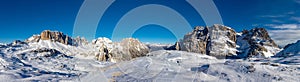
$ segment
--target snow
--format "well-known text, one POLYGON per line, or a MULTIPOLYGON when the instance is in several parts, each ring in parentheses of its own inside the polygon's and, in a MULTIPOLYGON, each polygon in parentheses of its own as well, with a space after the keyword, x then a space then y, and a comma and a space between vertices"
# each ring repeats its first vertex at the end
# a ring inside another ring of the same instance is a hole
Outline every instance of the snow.
POLYGON ((173 45, 169 44, 154 44, 146 43, 146 47, 147 45, 151 52, 152 51, 165 50, 173 45))
MULTIPOLYGON (((106 82, 111 81, 127 82, 138 81, 151 81, 164 82, 168 81, 177 82, 206 81, 213 82, 223 82, 227 81, 232 82, 243 82, 247 81, 264 82, 278 81, 289 82, 299 82, 300 74, 300 54, 295 54, 289 57, 263 58, 237 59, 218 59, 215 57, 202 54, 180 51, 158 49, 147 54, 147 56, 135 58, 129 61, 125 61, 117 63, 109 62, 100 62, 95 59, 95 55, 98 51, 99 44, 104 44, 108 46, 113 42, 103 38, 95 42, 97 44, 90 43, 82 45, 74 46, 62 44, 61 43, 42 40, 38 42, 26 44, 19 44, 14 46, 4 45, 0 47, 0 80, 5 82, 18 81, 56 81, 79 82, 102 81, 106 82)), ((266 54, 271 54, 276 53, 276 50, 272 51, 264 52, 266 54)), ((234 50, 225 46, 226 50, 233 51, 234 50)), ((151 46, 166 46, 168 45, 160 45, 154 44, 151 46)), ((111 46, 123 48, 116 44, 116 45, 111 46)), ((268 49, 272 50, 272 47, 265 47, 268 49)), ((221 39, 226 40, 226 37, 221 39)), ((241 45, 239 46, 243 47, 245 46, 241 45)))
MULTIPOLYGON (((286 66, 278 66, 264 65, 260 64, 265 62, 254 60, 250 60, 246 61, 242 60, 236 60, 226 59, 220 60, 213 57, 201 54, 185 52, 181 51, 170 51, 162 50, 160 51, 155 51, 148 54, 152 56, 138 58, 138 59, 117 64, 116 66, 104 72, 107 75, 115 80, 120 81, 173 81, 177 82, 206 81, 234 81, 232 82, 241 81, 256 81, 260 82, 271 81, 282 81, 295 82, 299 81, 299 75, 294 75, 299 72, 299 70, 292 70, 296 73, 292 73, 288 71, 282 71, 281 69, 286 67, 286 66), (112 72, 122 73, 117 76, 110 76, 112 72)), ((296 67, 288 66, 287 69, 293 69, 296 67)), ((271 62, 271 60, 266 60, 267 62, 271 62)))

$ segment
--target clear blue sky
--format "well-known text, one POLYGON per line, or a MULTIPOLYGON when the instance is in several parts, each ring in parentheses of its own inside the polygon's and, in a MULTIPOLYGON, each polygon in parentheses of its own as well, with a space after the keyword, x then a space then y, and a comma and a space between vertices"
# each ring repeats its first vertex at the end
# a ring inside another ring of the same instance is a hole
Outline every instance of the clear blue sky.
MULTIPOLYGON (((66 33, 64 34, 72 35, 74 23, 78 12, 84 0, 2 0, 0 3, 1 14, 0 17, 0 28, 1 26, 0 35, 0 42, 5 43, 10 42, 17 39, 24 40, 34 34, 38 34, 42 31, 47 29, 59 31, 66 33)), ((264 27, 268 29, 271 33, 272 38, 279 40, 278 43, 283 42, 288 43, 284 40, 289 40, 289 42, 293 42, 296 40, 300 39, 300 25, 300 0, 214 0, 223 20, 224 24, 233 28, 237 31, 241 31, 244 29, 250 29, 254 27, 264 27), (275 35, 282 32, 289 32, 288 35, 275 35), (294 36, 293 33, 297 33, 298 36, 294 36), (288 36, 290 37, 283 37, 288 36)), ((115 26, 122 16, 135 7, 140 6, 146 4, 158 4, 165 5, 175 10, 185 17, 185 18, 191 26, 205 26, 205 25, 202 19, 198 14, 192 7, 192 6, 183 0, 118 0, 112 4, 104 14, 104 15, 98 25, 105 30, 97 30, 96 37, 106 37, 111 38, 112 33, 115 26)), ((174 43, 176 40, 175 36, 169 31, 165 29, 158 25, 147 25, 135 32, 133 37, 138 38, 144 42, 153 42, 170 43, 174 43)))

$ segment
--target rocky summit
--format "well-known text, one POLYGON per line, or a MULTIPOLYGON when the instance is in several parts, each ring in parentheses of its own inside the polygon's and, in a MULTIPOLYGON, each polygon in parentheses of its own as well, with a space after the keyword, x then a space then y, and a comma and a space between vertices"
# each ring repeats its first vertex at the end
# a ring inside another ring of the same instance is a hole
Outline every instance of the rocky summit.
POLYGON ((273 56, 280 50, 276 43, 272 40, 268 34, 267 30, 263 28, 254 28, 248 31, 248 30, 241 31, 243 32, 236 37, 238 38, 237 43, 240 46, 237 48, 239 51, 240 57, 268 57, 273 56))
POLYGON ((180 44, 176 46, 180 46, 180 50, 191 52, 193 52, 215 56, 219 58, 224 58, 227 56, 237 55, 236 54, 236 48, 235 50, 236 45, 235 40, 236 42, 236 32, 232 29, 226 26, 222 25, 214 25, 211 27, 205 27, 199 26, 195 27, 193 31, 189 33, 186 34, 183 39, 179 42, 180 44))
POLYGON ((185 51, 192 52, 214 56, 218 58, 235 57, 243 58, 254 57, 268 57, 273 56, 280 50, 274 41, 269 36, 267 31, 263 28, 255 28, 248 31, 249 30, 244 30, 243 32, 239 33, 229 27, 222 25, 214 24, 216 25, 214 25, 210 27, 205 27, 199 26, 195 27, 193 31, 189 33, 186 34, 183 39, 179 41, 179 44, 175 43, 177 44, 173 45, 181 48, 176 48, 176 50, 180 50, 185 51))
POLYGON ((300 41, 293 44, 288 45, 281 51, 270 37, 266 29, 260 28, 255 28, 250 30, 246 30, 239 33, 229 27, 222 25, 215 25, 208 27, 198 26, 193 30, 185 35, 183 39, 175 43, 175 45, 156 44, 150 43, 145 44, 134 38, 126 38, 119 42, 112 42, 109 38, 101 37, 89 42, 82 37, 71 38, 60 32, 44 31, 39 35, 35 35, 25 41, 17 40, 9 44, 0 44, 0 73, 1 81, 8 82, 55 81, 53 82, 62 81, 79 82, 102 81, 107 82, 111 81, 122 82, 142 82, 147 81, 164 82, 168 81, 181 82, 205 81, 212 82, 271 82, 275 81, 290 82, 299 82, 300 75, 300 71, 299 67, 300 63, 300 58, 299 51, 300 41))
POLYGON ((72 45, 73 41, 72 43, 72 38, 67 35, 66 35, 61 32, 53 32, 49 30, 45 30, 39 35, 35 35, 25 41, 28 42, 39 42, 41 40, 49 40, 54 42, 58 42, 69 45, 72 45))

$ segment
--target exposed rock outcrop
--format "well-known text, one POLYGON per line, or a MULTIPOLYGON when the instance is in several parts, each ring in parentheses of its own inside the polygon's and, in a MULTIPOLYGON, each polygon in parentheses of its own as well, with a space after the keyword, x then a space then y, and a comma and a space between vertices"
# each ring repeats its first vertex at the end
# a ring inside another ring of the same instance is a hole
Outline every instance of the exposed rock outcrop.
POLYGON ((249 57, 268 57, 272 56, 278 52, 280 50, 276 44, 270 37, 268 34, 267 30, 263 28, 255 28, 250 30, 246 30, 241 33, 237 33, 232 29, 229 27, 222 25, 217 25, 217 24, 210 27, 205 27, 197 26, 193 31, 189 33, 184 36, 183 40, 180 41, 179 44, 175 44, 173 50, 179 50, 198 53, 203 54, 205 54, 217 57, 217 58, 236 57, 244 58, 249 57), (180 47, 179 49, 176 49, 175 46, 180 47))
POLYGON ((238 39, 237 43, 239 46, 239 48, 238 48, 240 52, 239 53, 240 55, 238 56, 243 57, 268 57, 273 56, 280 50, 277 45, 270 37, 268 34, 267 30, 263 28, 254 28, 250 30, 244 30, 239 36, 238 34, 238 39))
POLYGON ((54 42, 58 42, 69 45, 72 45, 73 41, 72 43, 73 39, 72 38, 67 35, 66 35, 61 32, 53 32, 49 30, 45 30, 39 35, 35 35, 26 40, 26 42, 39 42, 41 40, 49 40, 54 42))
POLYGON ((206 54, 206 50, 207 52, 206 48, 209 38, 208 31, 208 27, 202 27, 198 26, 196 27, 195 27, 193 31, 185 35, 182 41, 178 42, 180 43, 179 47, 180 45, 180 50, 191 52, 201 53, 202 54, 206 54))
POLYGON ((207 47, 206 45, 207 50, 207 54, 213 56, 214 56, 218 58, 225 58, 229 56, 232 56, 237 55, 236 52, 236 34, 235 30, 234 30, 229 27, 222 25, 213 25, 213 26, 209 28, 209 39, 207 47))
POLYGON ((235 45, 236 37, 236 32, 232 29, 223 25, 214 25, 211 27, 205 27, 197 26, 193 31, 189 33, 184 36, 183 40, 180 41, 180 50, 191 52, 195 52, 197 53, 210 55, 215 56, 219 58, 224 58, 228 56, 236 55, 236 49, 235 51, 236 43, 235 45))

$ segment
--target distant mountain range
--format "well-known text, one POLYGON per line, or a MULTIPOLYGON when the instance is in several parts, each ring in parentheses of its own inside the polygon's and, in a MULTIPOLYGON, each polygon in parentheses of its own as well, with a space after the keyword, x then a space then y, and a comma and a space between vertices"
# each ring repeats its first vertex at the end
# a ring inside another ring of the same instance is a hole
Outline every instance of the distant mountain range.
MULTIPOLYGON (((210 27, 205 27, 199 26, 195 27, 193 31, 185 35, 184 38, 177 42, 175 45, 163 48, 169 50, 178 50, 182 51, 193 52, 203 54, 214 56, 220 58, 250 58, 254 57, 263 58, 274 56, 281 50, 276 43, 272 40, 268 34, 267 30, 263 28, 254 28, 250 30, 245 30, 241 32, 237 32, 233 29, 229 27, 222 25, 216 24, 210 27)), ((45 30, 39 35, 35 35, 24 41, 27 43, 32 43, 41 41, 46 40, 53 42, 58 42, 64 44, 73 46, 77 46, 80 44, 88 44, 87 40, 83 38, 78 37, 76 38, 72 38, 66 35, 61 32, 56 32, 58 31, 53 32, 49 30, 45 30)), ((112 41, 107 38, 99 38, 90 43, 96 44, 97 42, 97 46, 107 46, 114 45, 112 41), (112 43, 107 45, 107 42, 112 43)), ((134 39, 138 44, 142 44, 138 40, 134 39)), ((145 48, 147 52, 150 50, 145 48)))
POLYGON ((119 42, 112 42, 109 38, 101 37, 90 42, 82 37, 73 38, 61 32, 46 30, 37 35, 34 35, 24 41, 17 40, 8 44, 0 44, 0 76, 2 81, 95 81, 106 78, 106 81, 142 81, 146 80, 155 81, 162 81, 166 80, 177 81, 233 81, 295 81, 299 81, 300 65, 299 55, 300 49, 300 41, 290 44, 283 48, 279 48, 277 44, 270 38, 266 29, 262 28, 254 28, 250 30, 245 30, 241 32, 237 32, 232 28, 222 25, 215 24, 209 27, 198 26, 184 36, 180 41, 174 42, 174 45, 150 44, 141 43, 138 39, 130 38, 126 38, 119 42), (218 68, 223 68, 227 71, 218 70, 218 68), (207 78, 201 78, 204 74, 207 78), (181 77, 173 76, 174 74, 181 77), (195 75, 198 77, 193 77, 195 75))

